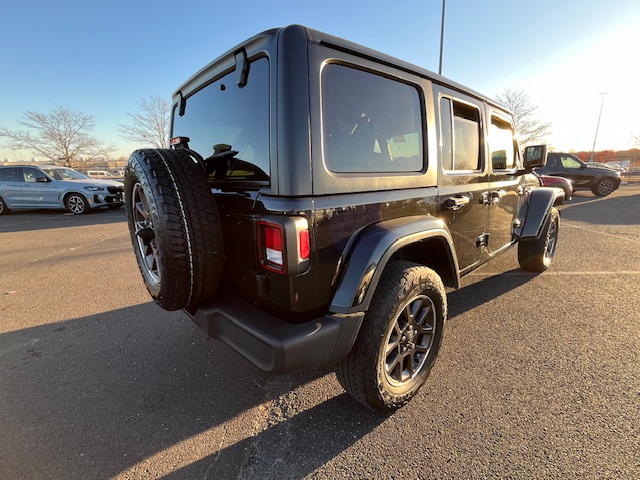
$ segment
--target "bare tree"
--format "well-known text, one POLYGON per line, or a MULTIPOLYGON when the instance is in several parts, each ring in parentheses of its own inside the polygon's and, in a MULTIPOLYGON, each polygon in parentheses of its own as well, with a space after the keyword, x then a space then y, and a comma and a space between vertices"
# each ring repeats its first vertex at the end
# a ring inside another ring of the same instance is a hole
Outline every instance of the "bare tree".
POLYGON ((9 138, 8 147, 17 150, 30 150, 35 155, 39 155, 55 162, 71 167, 76 167, 82 156, 106 156, 115 149, 111 146, 107 146, 88 134, 95 126, 93 116, 80 112, 72 111, 62 107, 56 107, 48 113, 44 113, 33 111, 26 111, 18 122, 28 130, 12 130, 0 126, 0 136, 9 138))
POLYGON ((170 120, 171 102, 159 96, 152 96, 138 102, 141 111, 134 113, 127 113, 133 123, 126 125, 120 125, 119 131, 121 137, 127 140, 141 144, 141 146, 152 146, 156 148, 167 148, 170 120))
POLYGON ((550 122, 544 123, 534 115, 538 107, 532 104, 528 95, 522 90, 505 89, 501 94, 496 95, 496 99, 510 110, 513 114, 514 126, 516 131, 520 138, 520 143, 523 147, 543 140, 545 136, 551 133, 551 126, 550 122))
POLYGON ((630 133, 631 139, 634 144, 635 145, 639 147, 640 147, 640 134, 636 134, 630 133))

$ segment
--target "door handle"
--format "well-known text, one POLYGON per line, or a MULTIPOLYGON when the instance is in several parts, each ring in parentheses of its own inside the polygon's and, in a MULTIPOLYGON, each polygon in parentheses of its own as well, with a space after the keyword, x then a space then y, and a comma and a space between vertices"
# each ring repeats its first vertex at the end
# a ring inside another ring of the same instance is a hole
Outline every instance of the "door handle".
POLYGON ((451 197, 450 197, 443 202, 443 207, 444 209, 456 211, 461 209, 464 206, 470 203, 471 199, 468 195, 456 195, 451 197))
POLYGON ((484 205, 494 205, 498 203, 502 197, 503 197, 508 193, 504 190, 494 190, 489 192, 483 192, 481 199, 481 203, 484 205))

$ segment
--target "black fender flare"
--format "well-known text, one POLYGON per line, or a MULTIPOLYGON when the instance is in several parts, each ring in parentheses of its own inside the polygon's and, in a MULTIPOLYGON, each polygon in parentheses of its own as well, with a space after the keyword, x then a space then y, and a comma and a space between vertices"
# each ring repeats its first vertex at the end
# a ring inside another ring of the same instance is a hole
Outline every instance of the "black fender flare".
POLYGON ((399 250, 407 246, 427 240, 436 239, 442 242, 447 257, 445 261, 455 288, 459 286, 460 279, 457 259, 451 235, 444 221, 429 215, 420 215, 383 221, 366 227, 358 233, 350 247, 346 262, 330 307, 331 312, 345 314, 367 310, 383 270, 391 257, 399 250))
POLYGON ((531 191, 526 201, 521 208, 518 217, 519 221, 514 233, 520 240, 527 239, 537 239, 540 235, 543 226, 558 196, 562 195, 559 190, 549 187, 539 187, 531 191))

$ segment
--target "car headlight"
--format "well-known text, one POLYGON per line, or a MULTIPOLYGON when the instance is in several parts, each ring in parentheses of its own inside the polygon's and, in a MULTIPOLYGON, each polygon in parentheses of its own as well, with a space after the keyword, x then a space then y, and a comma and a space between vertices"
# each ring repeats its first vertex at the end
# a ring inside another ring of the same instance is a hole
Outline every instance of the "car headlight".
POLYGON ((83 189, 90 191, 104 191, 105 189, 104 187, 94 186, 87 186, 83 189))

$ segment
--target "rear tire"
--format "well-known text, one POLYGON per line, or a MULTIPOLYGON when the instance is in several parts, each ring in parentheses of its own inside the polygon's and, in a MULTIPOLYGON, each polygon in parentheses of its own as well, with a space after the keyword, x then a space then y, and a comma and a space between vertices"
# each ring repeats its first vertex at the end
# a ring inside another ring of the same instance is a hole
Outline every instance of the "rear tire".
POLYGON ((411 400, 426 381, 435 362, 442 340, 447 308, 444 286, 436 272, 426 267, 406 261, 398 261, 386 266, 355 343, 348 356, 337 365, 336 372, 339 382, 352 397, 371 410, 384 413, 391 413, 411 400))
POLYGON ((10 213, 10 209, 7 206, 3 199, 0 196, 0 215, 6 215, 10 213))
POLYGON ((518 247, 518 258, 520 266, 524 270, 534 272, 542 272, 550 266, 556 249, 559 227, 559 214, 556 208, 552 208, 546 220, 539 238, 520 240, 518 247))
POLYGON ((222 236, 218 212, 207 180, 202 168, 186 150, 146 149, 133 152, 125 169, 125 188, 126 210, 131 239, 139 268, 146 286, 153 299, 165 310, 191 309, 214 294, 219 285, 223 264, 222 236))

